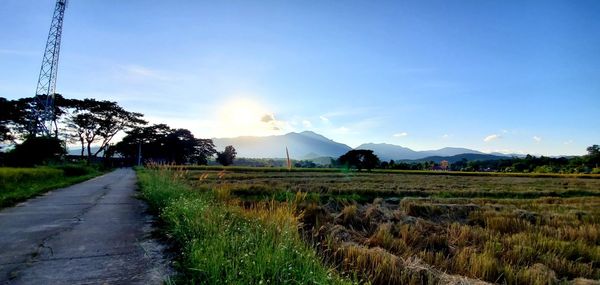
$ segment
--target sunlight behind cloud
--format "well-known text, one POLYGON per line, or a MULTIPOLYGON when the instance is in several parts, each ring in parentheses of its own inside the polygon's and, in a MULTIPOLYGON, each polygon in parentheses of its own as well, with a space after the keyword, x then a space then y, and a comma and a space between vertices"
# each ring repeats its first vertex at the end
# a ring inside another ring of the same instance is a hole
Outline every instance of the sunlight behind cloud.
POLYGON ((216 124, 218 125, 217 131, 218 135, 227 137, 236 136, 263 136, 277 134, 288 128, 287 123, 276 119, 274 114, 266 108, 255 101, 248 99, 235 99, 224 104, 217 113, 217 120, 216 124))

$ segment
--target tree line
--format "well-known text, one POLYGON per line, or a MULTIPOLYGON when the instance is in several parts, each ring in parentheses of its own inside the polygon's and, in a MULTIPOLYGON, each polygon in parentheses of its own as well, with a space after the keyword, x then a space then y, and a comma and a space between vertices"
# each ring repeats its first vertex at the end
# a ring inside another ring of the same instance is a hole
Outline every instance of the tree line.
POLYGON ((150 125, 143 118, 143 114, 126 110, 116 102, 91 98, 81 99, 68 99, 57 93, 54 97, 54 108, 51 123, 55 132, 49 137, 40 135, 43 131, 38 112, 44 108, 39 102, 45 99, 32 97, 9 100, 0 96, 0 141, 7 151, 0 153, 0 164, 18 166, 27 166, 55 161, 64 160, 67 153, 66 144, 77 144, 80 148, 79 157, 90 162, 101 155, 105 158, 113 158, 117 153, 127 164, 132 164, 141 158, 145 161, 156 161, 162 163, 191 164, 206 164, 209 158, 216 155, 216 161, 226 166, 234 162, 236 154, 234 146, 227 146, 223 152, 217 152, 212 140, 195 138, 188 129, 173 129, 164 124, 150 125), (114 144, 113 139, 120 132, 125 132, 126 136, 119 142, 114 144))
MULTIPOLYGON (((586 149, 588 154, 582 156, 566 157, 551 157, 541 156, 539 157, 528 155, 524 157, 513 157, 504 159, 492 160, 475 160, 469 161, 463 157, 463 159, 452 163, 448 163, 447 168, 441 167, 440 163, 429 161, 412 162, 408 161, 380 161, 378 157, 374 154, 372 150, 351 150, 336 159, 331 159, 330 166, 319 166, 322 167, 330 167, 361 170, 363 169, 370 170, 375 168, 384 169, 409 170, 441 170, 475 172, 506 172, 529 173, 600 173, 600 145, 592 145, 586 149)), ((296 163, 296 167, 310 168, 315 167, 314 163, 303 162, 305 163, 296 163)))
MULTIPOLYGON (((463 159, 449 164, 448 170, 454 171, 497 172, 539 173, 600 173, 600 145, 593 145, 586 148, 587 154, 582 156, 566 157, 552 157, 542 156, 538 157, 530 155, 523 157, 513 157, 504 159, 490 160, 471 160, 463 159)), ((440 164, 433 161, 411 162, 390 160, 381 162, 380 168, 388 169, 411 170, 426 170, 439 169, 440 164)))
MULTIPOLYGON (((50 162, 64 160, 67 154, 66 144, 79 144, 79 158, 90 162, 101 155, 106 159, 119 157, 122 162, 131 165, 141 161, 153 161, 161 163, 188 164, 207 164, 210 158, 223 165, 232 165, 237 156, 234 146, 228 146, 221 152, 217 151, 212 140, 197 138, 187 129, 178 128, 174 129, 164 124, 149 125, 143 118, 143 114, 129 111, 115 102, 90 98, 82 99, 67 99, 57 93, 54 98, 54 108, 51 122, 54 127, 53 137, 39 136, 43 130, 37 113, 44 108, 38 103, 47 99, 33 97, 10 100, 0 97, 0 142, 5 151, 0 153, 0 165, 28 166, 50 162), (125 137, 118 143, 113 143, 113 139, 120 132, 125 132, 125 137)), ((529 155, 521 158, 516 157, 497 160, 469 161, 465 159, 450 164, 447 170, 458 171, 529 172, 548 173, 600 173, 600 146, 594 145, 587 148, 587 155, 567 158, 537 157, 529 155)), ((370 150, 352 150, 336 159, 332 159, 329 167, 363 169, 370 170, 374 168, 414 170, 427 170, 438 169, 439 164, 432 161, 418 162, 382 161, 370 150)), ((319 165, 309 161, 300 161, 295 163, 295 167, 315 167, 319 165)), ((249 164, 257 164, 255 160, 249 161, 241 160, 249 164)))

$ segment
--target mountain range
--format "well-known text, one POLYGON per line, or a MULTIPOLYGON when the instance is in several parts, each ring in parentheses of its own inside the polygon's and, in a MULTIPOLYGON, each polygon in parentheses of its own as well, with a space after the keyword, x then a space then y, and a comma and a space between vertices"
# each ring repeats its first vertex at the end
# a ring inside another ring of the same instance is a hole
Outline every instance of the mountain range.
MULTIPOLYGON (((233 145, 237 152, 237 157, 258 158, 285 158, 287 148, 291 159, 311 159, 319 157, 331 157, 336 158, 352 149, 350 146, 337 142, 311 131, 305 131, 298 133, 293 132, 283 135, 278 135, 262 137, 246 136, 231 138, 213 138, 213 141, 218 150, 222 150, 228 145, 233 145)), ((372 150, 383 162, 391 159, 398 160, 441 160, 446 157, 453 157, 453 160, 459 160, 464 157, 470 160, 481 159, 499 159, 511 156, 496 153, 488 154, 467 148, 447 147, 438 150, 416 151, 409 148, 391 144, 381 143, 365 143, 355 149, 367 149, 372 150)))
POLYGON ((309 131, 298 133, 293 132, 283 135, 279 135, 262 137, 246 136, 231 138, 212 138, 217 150, 222 150, 228 145, 233 145, 237 152, 237 157, 258 158, 286 158, 286 146, 289 151, 290 158, 297 159, 306 159, 318 157, 338 157, 343 154, 352 149, 347 145, 336 142, 316 133, 309 131))

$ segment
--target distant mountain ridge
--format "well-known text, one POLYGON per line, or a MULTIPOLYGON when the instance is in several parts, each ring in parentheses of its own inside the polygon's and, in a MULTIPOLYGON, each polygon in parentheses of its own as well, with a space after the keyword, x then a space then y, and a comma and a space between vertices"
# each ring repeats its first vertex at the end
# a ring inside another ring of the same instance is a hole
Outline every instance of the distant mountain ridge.
MULTIPOLYGON (((228 145, 233 145, 237 152, 237 157, 258 158, 286 158, 285 148, 288 148, 291 158, 296 159, 310 159, 320 157, 331 157, 336 158, 352 149, 347 145, 332 140, 324 136, 311 131, 304 131, 299 133, 292 132, 284 135, 278 135, 262 137, 249 136, 245 136, 230 138, 213 138, 213 141, 218 150, 222 150, 228 145)), ((436 150, 416 151, 409 148, 391 144, 383 143, 367 143, 359 146, 355 149, 366 149, 373 150, 376 155, 383 161, 392 160, 421 160, 426 159, 435 161, 440 158, 445 158, 459 156, 451 159, 462 159, 459 155, 469 154, 470 160, 477 159, 498 159, 508 157, 508 155, 488 154, 475 150, 465 148, 451 147, 447 147, 436 150)))
POLYGON ((365 143, 367 144, 362 144, 354 149, 362 149, 373 150, 376 155, 382 160, 399 159, 414 159, 423 158, 429 155, 423 155, 418 152, 408 148, 396 145, 384 143, 365 143))
POLYGON ((431 156, 419 159, 413 160, 399 160, 405 162, 421 162, 432 161, 439 164, 442 160, 446 160, 450 163, 455 163, 464 159, 468 161, 475 161, 494 160, 507 159, 511 157, 505 156, 501 156, 490 154, 466 153, 456 155, 448 156, 431 156))
POLYGON ((359 145, 356 149, 368 149, 373 150, 376 155, 382 160, 417 160, 429 157, 448 157, 463 154, 474 154, 485 155, 485 153, 467 148, 447 147, 437 150, 415 151, 411 149, 397 145, 382 143, 379 144, 371 143, 359 145))
POLYGON ((300 133, 293 132, 283 135, 260 137, 245 136, 232 138, 213 138, 213 141, 218 150, 222 150, 226 145, 233 145, 237 152, 237 157, 260 158, 286 158, 286 146, 292 159, 304 159, 318 157, 338 157, 352 149, 347 145, 336 142, 316 133, 309 131, 305 131, 300 133))

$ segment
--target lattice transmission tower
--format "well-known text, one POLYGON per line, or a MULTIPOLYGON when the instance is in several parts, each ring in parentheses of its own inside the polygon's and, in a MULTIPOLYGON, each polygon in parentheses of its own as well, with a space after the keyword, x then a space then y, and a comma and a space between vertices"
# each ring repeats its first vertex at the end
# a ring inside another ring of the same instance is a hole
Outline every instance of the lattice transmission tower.
POLYGON ((36 99, 38 104, 37 113, 37 130, 44 135, 49 136, 53 135, 57 136, 58 132, 55 120, 54 107, 57 74, 63 23, 64 15, 68 0, 57 0, 48 36, 40 72, 36 90, 36 99))

